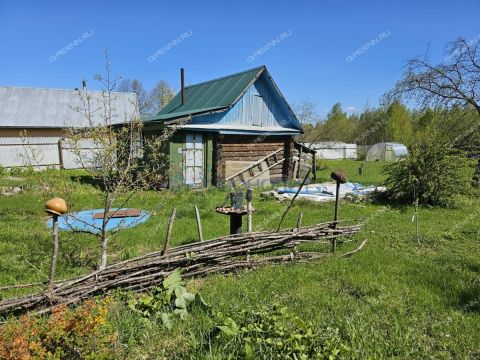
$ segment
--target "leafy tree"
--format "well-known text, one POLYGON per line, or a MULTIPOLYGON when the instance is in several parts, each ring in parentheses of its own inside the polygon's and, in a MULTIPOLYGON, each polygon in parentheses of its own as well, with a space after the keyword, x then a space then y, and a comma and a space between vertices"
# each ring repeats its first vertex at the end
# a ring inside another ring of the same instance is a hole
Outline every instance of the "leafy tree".
POLYGON ((355 121, 352 121, 343 110, 340 103, 336 103, 328 114, 325 123, 323 124, 323 128, 325 135, 325 140, 336 141, 345 141, 347 142, 352 139, 355 131, 356 125, 355 121))
POLYGON ((175 91, 165 80, 160 80, 154 87, 151 91, 149 96, 149 100, 151 108, 151 112, 155 114, 157 113, 166 105, 172 100, 175 95, 175 91))
POLYGON ((388 108, 386 114, 387 119, 385 129, 386 133, 385 137, 387 141, 393 141, 405 144, 409 144, 412 134, 410 122, 410 117, 407 109, 404 105, 397 101, 394 101, 388 108))
POLYGON ((358 119, 358 124, 355 131, 354 138, 352 141, 353 143, 367 145, 373 144, 385 141, 385 132, 386 120, 385 111, 381 108, 377 109, 367 109, 361 113, 358 119))

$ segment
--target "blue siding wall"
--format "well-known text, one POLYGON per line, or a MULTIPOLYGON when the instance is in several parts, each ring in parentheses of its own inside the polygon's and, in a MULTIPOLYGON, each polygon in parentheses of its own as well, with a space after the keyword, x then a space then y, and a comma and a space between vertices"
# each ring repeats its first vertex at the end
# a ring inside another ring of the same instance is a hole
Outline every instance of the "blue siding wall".
POLYGON ((189 124, 205 124, 228 125, 252 126, 267 127, 278 127, 294 129, 301 129, 296 119, 294 118, 268 77, 263 74, 247 91, 237 103, 232 108, 225 112, 206 115, 195 116, 189 124))

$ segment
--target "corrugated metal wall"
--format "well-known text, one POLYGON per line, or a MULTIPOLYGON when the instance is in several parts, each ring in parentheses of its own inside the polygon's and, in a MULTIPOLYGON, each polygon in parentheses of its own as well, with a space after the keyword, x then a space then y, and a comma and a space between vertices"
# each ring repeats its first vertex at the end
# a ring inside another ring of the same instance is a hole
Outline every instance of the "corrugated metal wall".
POLYGON ((0 137, 0 165, 4 167, 25 166, 33 165, 34 166, 53 166, 59 164, 58 143, 58 137, 30 137, 26 138, 18 137, 0 137))
MULTIPOLYGON (((13 167, 31 166, 40 168, 51 167, 60 167, 60 159, 58 142, 61 137, 0 137, 0 166, 8 168, 13 167)), ((67 141, 62 145, 64 168, 69 169, 81 168, 82 164, 77 161, 78 157, 72 150, 67 141)), ((81 153, 83 158, 87 159, 93 155, 95 147, 92 142, 86 141, 82 145, 81 153)))

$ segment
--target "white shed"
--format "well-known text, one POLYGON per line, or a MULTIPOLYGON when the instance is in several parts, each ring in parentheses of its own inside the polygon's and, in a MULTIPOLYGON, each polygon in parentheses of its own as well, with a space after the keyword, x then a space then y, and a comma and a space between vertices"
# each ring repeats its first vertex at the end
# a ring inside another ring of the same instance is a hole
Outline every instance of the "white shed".
POLYGON ((348 144, 343 142, 331 141, 326 142, 310 143, 303 144, 306 146, 316 151, 316 157, 319 159, 335 160, 350 159, 357 159, 357 144, 348 144))
MULTIPOLYGON (((80 167, 67 144, 59 141, 66 136, 64 128, 78 128, 88 126, 85 117, 73 109, 82 106, 79 90, 11 87, 0 87, 0 167, 24 166, 31 165, 39 168, 52 167, 76 168, 80 167)), ((118 124, 137 114, 137 99, 135 93, 128 93, 114 92, 112 100, 112 124, 118 124)), ((94 109, 92 110, 94 123, 102 123, 102 108, 103 94, 99 91, 89 91, 94 109)), ((87 141, 84 149, 95 146, 87 141)))

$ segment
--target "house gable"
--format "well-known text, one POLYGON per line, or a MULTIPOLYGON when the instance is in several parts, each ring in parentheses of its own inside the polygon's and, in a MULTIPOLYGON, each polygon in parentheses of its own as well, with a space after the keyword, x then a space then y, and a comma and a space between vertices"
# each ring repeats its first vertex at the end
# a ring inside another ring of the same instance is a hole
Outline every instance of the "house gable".
POLYGON ((248 87, 246 91, 234 105, 225 111, 193 116, 185 127, 202 129, 214 131, 216 129, 224 133, 259 133, 272 132, 288 134, 302 133, 301 125, 286 101, 267 72, 265 71, 258 79, 248 87))

